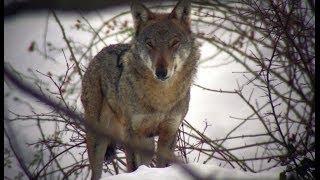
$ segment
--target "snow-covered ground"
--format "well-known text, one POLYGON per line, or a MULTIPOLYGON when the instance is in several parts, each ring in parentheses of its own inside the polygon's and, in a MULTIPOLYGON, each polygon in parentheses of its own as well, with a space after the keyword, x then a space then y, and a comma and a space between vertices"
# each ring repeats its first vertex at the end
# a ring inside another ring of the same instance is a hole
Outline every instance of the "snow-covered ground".
MULTIPOLYGON (((193 180, 193 177, 191 176, 184 170, 178 165, 174 165, 164 168, 150 168, 146 166, 142 165, 135 171, 131 173, 126 173, 113 176, 103 177, 102 176, 101 180, 193 180)), ((223 168, 215 165, 202 164, 196 163, 188 164, 186 166, 200 175, 201 178, 208 179, 216 180, 237 179, 250 179, 255 180, 253 179, 274 180, 279 179, 279 174, 269 172, 259 173, 254 173, 239 171, 239 170, 223 168)))

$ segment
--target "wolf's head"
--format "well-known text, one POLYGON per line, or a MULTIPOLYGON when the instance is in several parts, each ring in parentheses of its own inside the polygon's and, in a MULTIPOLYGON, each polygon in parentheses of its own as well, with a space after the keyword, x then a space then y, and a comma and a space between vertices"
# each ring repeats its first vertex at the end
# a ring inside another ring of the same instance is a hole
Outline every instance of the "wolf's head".
POLYGON ((190 17, 191 5, 189 0, 180 0, 170 14, 160 14, 152 12, 142 4, 134 0, 131 6, 131 11, 134 21, 135 31, 135 35, 132 42, 136 50, 136 56, 141 63, 150 69, 156 79, 164 81, 174 76, 176 72, 181 70, 181 68, 186 62, 190 54, 194 41, 190 27, 190 17))

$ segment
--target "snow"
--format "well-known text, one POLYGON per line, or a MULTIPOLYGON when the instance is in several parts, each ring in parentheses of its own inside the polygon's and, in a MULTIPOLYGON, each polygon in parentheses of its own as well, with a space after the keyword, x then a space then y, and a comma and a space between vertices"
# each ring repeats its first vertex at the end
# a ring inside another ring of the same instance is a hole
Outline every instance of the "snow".
MULTIPOLYGON (((112 176, 102 177, 101 180, 148 180, 152 179, 153 180, 157 179, 174 180, 192 180, 193 178, 185 172, 182 168, 177 165, 172 165, 168 167, 164 168, 150 168, 144 165, 142 165, 135 171, 131 173, 126 173, 112 176)), ((269 179, 267 180, 279 179, 279 174, 270 172, 256 173, 244 172, 239 170, 233 169, 224 168, 214 165, 210 164, 210 165, 206 164, 193 163, 185 165, 190 168, 199 174, 204 178, 213 179, 217 180, 221 179, 269 179)))

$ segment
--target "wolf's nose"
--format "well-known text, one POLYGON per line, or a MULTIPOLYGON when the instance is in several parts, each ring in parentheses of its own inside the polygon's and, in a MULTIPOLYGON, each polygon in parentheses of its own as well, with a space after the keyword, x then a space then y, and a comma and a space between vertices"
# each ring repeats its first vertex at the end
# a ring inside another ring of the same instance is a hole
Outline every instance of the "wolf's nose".
POLYGON ((156 71, 156 75, 158 79, 162 80, 166 80, 168 78, 167 75, 167 69, 162 67, 161 68, 157 68, 156 71))

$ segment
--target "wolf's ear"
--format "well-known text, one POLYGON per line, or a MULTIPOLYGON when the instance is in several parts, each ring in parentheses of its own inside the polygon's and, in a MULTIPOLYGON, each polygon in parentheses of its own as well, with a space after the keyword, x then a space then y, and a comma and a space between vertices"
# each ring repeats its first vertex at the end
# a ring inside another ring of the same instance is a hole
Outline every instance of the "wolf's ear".
POLYGON ((145 6, 140 2, 137 0, 133 0, 131 4, 131 11, 135 26, 136 27, 138 27, 141 23, 145 22, 150 19, 154 18, 154 14, 145 6))
POLYGON ((169 16, 171 18, 175 18, 187 24, 189 24, 191 11, 191 4, 190 0, 180 0, 172 11, 169 16))

